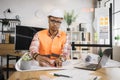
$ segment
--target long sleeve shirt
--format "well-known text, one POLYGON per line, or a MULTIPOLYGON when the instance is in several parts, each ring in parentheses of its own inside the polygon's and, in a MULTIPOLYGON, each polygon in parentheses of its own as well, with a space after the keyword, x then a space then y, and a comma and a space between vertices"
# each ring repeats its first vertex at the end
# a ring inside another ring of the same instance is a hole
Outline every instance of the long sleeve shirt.
MULTIPOLYGON (((31 54, 38 53, 39 53, 39 49, 41 46, 40 45, 39 38, 39 34, 37 32, 34 36, 29 49, 31 53, 31 54)), ((69 57, 70 53, 70 50, 71 48, 69 36, 67 36, 66 39, 66 41, 62 50, 62 54, 66 56, 67 57, 69 57)), ((57 37, 59 37, 60 36, 59 32, 56 36, 57 37)), ((48 32, 48 36, 51 37, 49 33, 48 32)))

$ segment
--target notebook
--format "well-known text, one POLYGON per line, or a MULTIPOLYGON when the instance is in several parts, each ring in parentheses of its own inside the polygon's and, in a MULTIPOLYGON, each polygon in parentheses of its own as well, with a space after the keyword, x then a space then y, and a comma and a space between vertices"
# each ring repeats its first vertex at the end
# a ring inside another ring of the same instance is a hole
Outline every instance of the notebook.
POLYGON ((98 64, 89 64, 91 63, 84 65, 75 65, 74 67, 79 69, 92 70, 94 71, 100 68, 106 64, 109 58, 109 57, 112 53, 112 49, 105 49, 103 53, 103 55, 98 62, 98 64))

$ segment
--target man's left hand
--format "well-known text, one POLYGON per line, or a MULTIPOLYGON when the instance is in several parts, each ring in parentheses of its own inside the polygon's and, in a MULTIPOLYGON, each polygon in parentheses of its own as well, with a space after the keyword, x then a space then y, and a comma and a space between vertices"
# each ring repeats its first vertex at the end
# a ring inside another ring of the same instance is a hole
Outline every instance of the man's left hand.
POLYGON ((66 61, 66 56, 62 55, 60 55, 60 57, 54 61, 55 68, 56 67, 62 67, 62 62, 66 61))
POLYGON ((54 66, 57 67, 62 67, 62 62, 60 58, 56 59, 54 62, 54 66))

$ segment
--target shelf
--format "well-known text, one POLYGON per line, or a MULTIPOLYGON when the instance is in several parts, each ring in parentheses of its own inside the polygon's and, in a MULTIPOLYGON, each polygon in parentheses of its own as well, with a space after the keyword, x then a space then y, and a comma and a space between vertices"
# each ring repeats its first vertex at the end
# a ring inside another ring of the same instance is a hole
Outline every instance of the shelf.
POLYGON ((81 50, 72 50, 72 52, 81 52, 81 50))
POLYGON ((16 31, 0 31, 0 32, 5 33, 14 33, 16 31))
POLYGON ((21 21, 18 19, 10 19, 4 18, 0 18, 0 20, 4 20, 7 19, 9 21, 21 21))
POLYGON ((73 46, 83 46, 87 47, 85 46, 90 47, 112 47, 112 45, 108 45, 100 44, 70 44, 73 46))
POLYGON ((1 23, 2 23, 1 27, 2 27, 0 30, 0 34, 1 38, 0 39, 0 43, 6 43, 4 44, 9 43, 14 43, 14 39, 15 29, 16 25, 20 25, 20 23, 21 23, 19 19, 10 19, 4 18, 0 18, 1 23))
POLYGON ((80 31, 72 31, 72 33, 80 33, 80 31))
MULTIPOLYGON (((67 31, 68 36, 70 36, 71 44, 87 44, 91 43, 90 39, 91 41, 90 36, 90 32, 85 31, 81 31, 75 30, 77 31, 67 31)), ((75 58, 78 59, 80 58, 80 53, 85 53, 90 51, 90 47, 89 49, 86 45, 86 47, 76 46, 72 45, 71 55, 71 59, 75 58)))

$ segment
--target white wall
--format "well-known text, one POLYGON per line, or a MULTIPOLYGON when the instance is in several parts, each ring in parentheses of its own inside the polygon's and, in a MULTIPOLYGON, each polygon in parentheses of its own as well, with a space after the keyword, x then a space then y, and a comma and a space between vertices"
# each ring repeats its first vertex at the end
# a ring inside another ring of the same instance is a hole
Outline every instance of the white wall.
POLYGON ((60 9, 69 11, 73 9, 75 10, 76 14, 80 14, 79 15, 77 19, 75 24, 78 25, 80 23, 87 23, 88 28, 91 27, 92 20, 93 16, 93 12, 89 11, 91 10, 89 9, 94 7, 94 0, 0 0, 0 18, 4 18, 3 11, 9 8, 11 9, 12 13, 13 14, 9 14, 8 13, 7 18, 15 18, 16 15, 19 15, 20 17, 20 18, 22 25, 33 26, 37 26, 46 27, 47 25, 47 17, 46 17, 48 12, 52 9, 55 8, 60 8, 60 9))
MULTIPOLYGON (((120 17, 120 12, 117 11, 120 11, 120 0, 116 0, 114 1, 115 3, 115 7, 114 5, 115 9, 114 11, 116 12, 113 12, 117 14, 114 14, 114 29, 119 28, 119 32, 120 30, 120 21, 119 23, 120 17), (117 12, 119 13, 116 13, 117 12)), ((116 32, 116 34, 117 34, 117 33, 116 32)), ((119 35, 120 35, 120 34, 119 33, 119 35)))

